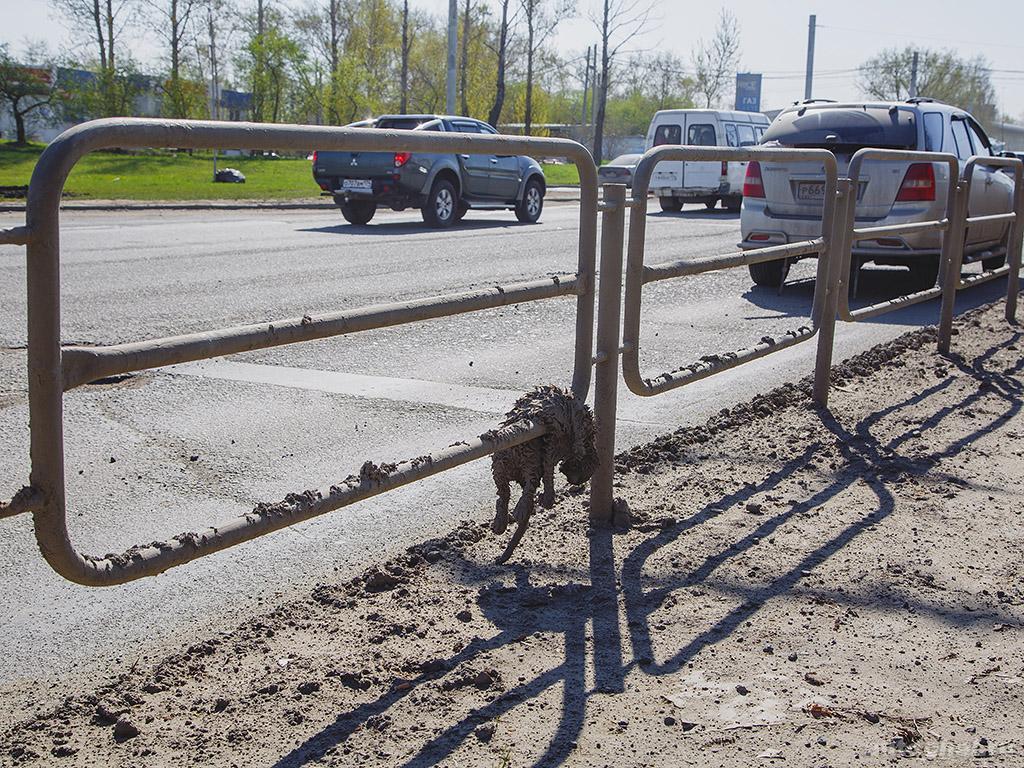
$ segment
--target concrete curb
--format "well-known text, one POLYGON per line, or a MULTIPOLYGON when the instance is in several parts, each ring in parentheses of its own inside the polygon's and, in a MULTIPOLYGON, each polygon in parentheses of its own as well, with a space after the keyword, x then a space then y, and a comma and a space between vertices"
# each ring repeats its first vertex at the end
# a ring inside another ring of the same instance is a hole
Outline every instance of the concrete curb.
MULTIPOLYGON (((62 203, 61 209, 65 211, 107 211, 136 210, 141 211, 164 210, 225 210, 328 210, 334 208, 334 203, 325 198, 290 200, 256 200, 222 201, 203 200, 193 201, 144 201, 118 200, 70 201, 62 203)), ((546 202, 578 202, 580 198, 579 187, 552 187, 547 190, 545 198, 546 202)), ((0 213, 26 212, 26 205, 23 201, 11 203, 0 203, 0 213)))

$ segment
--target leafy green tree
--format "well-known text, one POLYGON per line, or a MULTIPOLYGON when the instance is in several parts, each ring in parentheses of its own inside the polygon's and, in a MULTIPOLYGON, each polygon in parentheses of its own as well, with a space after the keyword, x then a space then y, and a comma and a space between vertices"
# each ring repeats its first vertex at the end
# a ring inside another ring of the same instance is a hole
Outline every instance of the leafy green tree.
MULTIPOLYGON (((917 91, 919 96, 932 98, 967 110, 983 123, 992 122, 998 114, 995 92, 991 79, 987 60, 982 55, 966 59, 949 50, 916 49, 918 54, 917 91)), ((865 62, 859 69, 859 88, 868 97, 881 100, 903 100, 909 97, 915 48, 887 49, 865 62)))
POLYGON ((9 105, 16 127, 16 144, 23 145, 27 143, 26 121, 36 112, 47 107, 55 97, 55 82, 53 61, 41 46, 30 49, 27 60, 34 66, 21 65, 11 57, 5 44, 0 43, 0 103, 5 102, 9 105))

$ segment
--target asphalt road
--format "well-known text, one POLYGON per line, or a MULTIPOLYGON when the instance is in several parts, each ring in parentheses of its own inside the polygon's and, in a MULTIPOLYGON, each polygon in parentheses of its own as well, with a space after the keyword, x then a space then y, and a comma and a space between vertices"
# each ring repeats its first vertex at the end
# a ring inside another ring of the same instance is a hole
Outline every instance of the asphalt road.
MULTIPOLYGON (((263 501, 341 480, 367 460, 402 460, 489 429, 522 391, 541 383, 569 384, 574 301, 559 299, 140 374, 116 384, 84 386, 65 397, 69 522, 78 549, 100 554, 227 520, 263 501)), ((538 226, 518 225, 510 213, 470 214, 464 226, 447 233, 426 230, 416 212, 379 214, 370 227, 350 227, 331 211, 65 213, 63 233, 63 334, 65 343, 113 343, 427 296, 575 271, 578 207, 553 204, 538 226)), ((487 462, 481 461, 132 585, 99 590, 74 586, 50 572, 38 555, 28 516, 0 521, 0 690, 31 699, 32 680, 58 685, 154 654, 161 643, 234 626, 245 612, 451 528, 462 518, 486 519, 494 496, 487 462)), ((797 264, 783 293, 753 288, 745 269, 647 286, 644 296, 642 370, 655 375, 713 352, 734 351, 804 323, 811 302, 813 262, 797 264)), ((620 388, 618 448, 623 449, 812 371, 813 342, 658 398, 640 399, 620 388)), ((0 246, 0 494, 9 497, 28 477, 25 366, 25 280, 23 249, 0 246)), ((647 263, 731 251, 738 240, 738 216, 694 207, 678 214, 649 213, 647 263)), ((937 318, 933 303, 837 331, 836 360, 937 318)), ((867 269, 861 280, 861 300, 876 301, 907 289, 900 272, 867 269)), ((1005 287, 995 283, 963 296, 963 309, 992 299, 1005 287)), ((20 223, 20 216, 0 214, 0 227, 20 223)))

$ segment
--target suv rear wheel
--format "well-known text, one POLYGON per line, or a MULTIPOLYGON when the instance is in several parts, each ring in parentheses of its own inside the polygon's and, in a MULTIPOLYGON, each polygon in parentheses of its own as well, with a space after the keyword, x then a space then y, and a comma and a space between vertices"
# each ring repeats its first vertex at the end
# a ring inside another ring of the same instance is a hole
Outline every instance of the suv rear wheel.
POLYGON ((530 179, 527 183, 522 199, 516 204, 515 212, 517 219, 524 223, 536 223, 540 218, 543 208, 543 187, 537 179, 530 179))
POLYGON ((438 179, 434 183, 421 210, 423 220, 429 226, 437 228, 448 228, 457 221, 457 213, 459 202, 453 184, 445 179, 438 179))
POLYGON ((789 270, 789 265, 786 259, 758 263, 748 265, 750 275, 755 284, 766 287, 778 288, 784 282, 789 270))
POLYGON ((920 291, 934 287, 937 281, 940 269, 940 256, 935 255, 921 257, 910 265, 910 270, 913 281, 920 291))
POLYGON ((983 259, 982 260, 982 266, 985 271, 989 271, 997 269, 1003 266, 1006 262, 1006 254, 983 259))
POLYGON ((377 207, 375 202, 371 201, 347 201, 339 204, 342 214, 346 221, 354 225, 366 225, 373 217, 377 207))
POLYGON ((679 212, 682 210, 683 204, 679 198, 675 197, 659 197, 659 201, 662 211, 669 212, 679 212))

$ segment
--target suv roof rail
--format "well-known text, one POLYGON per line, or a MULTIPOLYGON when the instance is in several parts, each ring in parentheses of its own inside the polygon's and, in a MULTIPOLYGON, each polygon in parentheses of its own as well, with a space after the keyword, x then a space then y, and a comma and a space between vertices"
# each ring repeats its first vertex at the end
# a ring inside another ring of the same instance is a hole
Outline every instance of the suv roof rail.
POLYGON ((906 103, 916 104, 921 103, 932 103, 936 102, 936 99, 929 97, 924 97, 917 96, 906 99, 906 103))
POLYGON ((837 101, 833 99, 817 98, 813 98, 809 99, 799 100, 793 102, 793 105, 809 104, 814 103, 837 103, 837 101))

